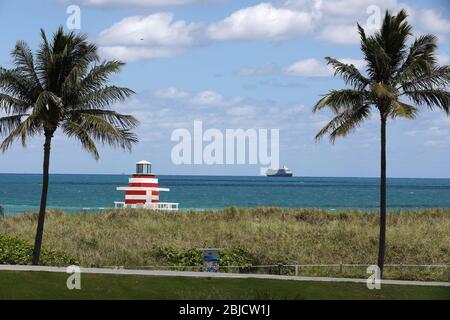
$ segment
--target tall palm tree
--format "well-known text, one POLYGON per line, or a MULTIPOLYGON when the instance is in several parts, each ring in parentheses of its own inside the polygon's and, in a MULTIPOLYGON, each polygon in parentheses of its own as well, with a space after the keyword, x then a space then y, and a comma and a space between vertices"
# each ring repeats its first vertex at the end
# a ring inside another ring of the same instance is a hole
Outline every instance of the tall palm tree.
POLYGON ((412 34, 412 28, 407 21, 407 14, 403 9, 396 15, 391 15, 387 10, 380 30, 371 36, 367 36, 364 29, 358 24, 358 28, 361 40, 361 48, 366 64, 366 75, 362 74, 354 65, 345 64, 327 56, 328 64, 332 66, 336 75, 340 75, 350 88, 330 91, 319 100, 314 107, 314 112, 328 107, 335 116, 316 136, 317 140, 328 134, 333 143, 336 138, 345 136, 371 116, 372 109, 379 113, 381 124, 380 128, 381 138, 380 212, 380 221, 378 263, 382 276, 384 264, 386 231, 386 130, 387 120, 398 117, 413 119, 422 105, 432 109, 439 108, 449 114, 449 93, 446 89, 450 83, 450 66, 437 66, 436 60, 437 38, 432 35, 423 35, 415 38, 409 46, 408 42, 412 34))
POLYGON ((107 84, 111 75, 119 71, 124 63, 117 61, 100 61, 95 44, 87 42, 87 35, 78 35, 72 32, 66 34, 61 26, 49 42, 45 33, 41 29, 41 46, 34 55, 26 43, 19 40, 11 53, 14 68, 10 69, 0 68, 0 114, 6 115, 0 119, 0 135, 6 137, 0 145, 0 149, 5 152, 16 139, 21 139, 22 145, 26 146, 27 137, 41 135, 45 137, 44 149, 42 193, 32 261, 35 265, 39 263, 44 226, 49 178, 50 149, 53 136, 58 129, 65 135, 78 140, 83 148, 94 156, 97 161, 99 156, 95 141, 115 147, 131 150, 132 145, 137 142, 137 136, 130 131, 139 123, 134 117, 118 113, 108 108, 112 104, 118 101, 122 101, 133 94, 132 90, 107 84))

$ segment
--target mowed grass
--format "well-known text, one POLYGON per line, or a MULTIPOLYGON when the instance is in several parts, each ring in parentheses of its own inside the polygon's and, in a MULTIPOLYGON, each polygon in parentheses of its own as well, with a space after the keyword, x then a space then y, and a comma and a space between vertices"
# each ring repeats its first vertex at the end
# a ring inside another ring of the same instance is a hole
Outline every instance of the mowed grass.
MULTIPOLYGON (((311 209, 256 208, 252 209, 228 208, 220 211, 166 213, 142 210, 111 210, 96 214, 90 213, 69 214, 59 211, 52 211, 47 214, 43 244, 45 248, 64 252, 76 258, 82 266, 122 266, 130 268, 166 264, 154 252, 154 247, 167 247, 183 250, 206 247, 243 248, 249 253, 253 265, 285 263, 283 264, 375 264, 377 260, 378 240, 378 213, 350 210, 335 212, 311 209)), ((386 264, 450 264, 450 210, 430 209, 392 212, 388 213, 386 264)), ((34 238, 37 214, 23 214, 0 219, 0 233, 14 235, 32 242, 34 238)), ((449 281, 449 270, 444 268, 392 268, 386 267, 385 278, 421 280, 434 280, 449 281)), ((367 277, 365 268, 346 267, 341 271, 337 268, 301 268, 300 273, 306 275, 344 276, 349 277, 367 277)))
POLYGON ((165 299, 260 299, 264 300, 277 299, 302 300, 315 299, 355 299, 364 300, 373 299, 377 300, 390 299, 450 299, 450 287, 438 287, 385 285, 379 290, 368 290, 365 284, 321 282, 310 282, 283 280, 194 278, 174 277, 128 276, 120 275, 97 275, 87 274, 81 276, 81 290, 68 290, 66 286, 67 274, 59 273, 35 272, 20 272, 0 271, 0 299, 165 299))

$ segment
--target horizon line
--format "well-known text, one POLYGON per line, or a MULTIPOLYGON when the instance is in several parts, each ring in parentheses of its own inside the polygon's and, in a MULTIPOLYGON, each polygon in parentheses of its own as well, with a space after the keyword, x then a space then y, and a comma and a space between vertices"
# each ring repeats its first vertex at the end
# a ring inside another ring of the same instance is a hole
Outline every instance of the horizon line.
MULTIPOLYGON (((196 174, 163 174, 151 173, 158 176, 186 176, 209 177, 268 177, 263 175, 237 175, 233 174, 229 175, 224 174, 222 175, 196 174)), ((128 176, 134 173, 50 173, 50 175, 81 175, 104 176, 128 176)), ((367 178, 374 179, 380 179, 380 176, 313 176, 309 175, 295 176, 295 174, 292 178, 351 178, 358 178, 363 179, 367 178)), ((450 179, 450 177, 416 177, 394 176, 388 176, 387 179, 425 179, 446 180, 450 179)), ((0 172, 0 175, 42 175, 42 173, 29 173, 7 172, 0 172)), ((284 179, 279 177, 271 177, 278 179, 284 179)), ((283 178, 288 180, 290 178, 283 178)))

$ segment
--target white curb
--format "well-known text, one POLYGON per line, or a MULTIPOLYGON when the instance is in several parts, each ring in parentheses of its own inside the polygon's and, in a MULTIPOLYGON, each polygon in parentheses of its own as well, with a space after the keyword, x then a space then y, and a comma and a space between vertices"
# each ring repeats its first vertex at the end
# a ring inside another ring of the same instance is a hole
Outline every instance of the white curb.
MULTIPOLYGON (((192 272, 176 271, 153 271, 143 270, 121 269, 91 268, 81 268, 81 272, 85 274, 98 274, 121 275, 156 276, 184 277, 205 278, 220 278, 243 279, 265 279, 280 280, 303 281, 338 282, 363 283, 367 283, 367 279, 342 278, 322 277, 285 276, 283 275, 256 274, 224 273, 192 272)), ((62 267, 34 266, 26 265, 0 265, 0 271, 22 271, 47 272, 66 273, 66 268, 62 267)), ((426 281, 391 280, 381 280, 381 283, 386 285, 404 285, 429 286, 450 287, 450 282, 426 281)))

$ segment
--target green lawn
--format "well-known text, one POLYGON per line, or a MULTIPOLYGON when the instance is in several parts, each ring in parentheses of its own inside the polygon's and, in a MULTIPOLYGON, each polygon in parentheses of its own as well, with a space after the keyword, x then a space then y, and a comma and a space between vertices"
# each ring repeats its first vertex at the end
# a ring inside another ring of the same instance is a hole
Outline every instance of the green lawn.
POLYGON ((368 290, 364 284, 320 282, 309 282, 251 279, 225 279, 135 276, 111 275, 81 275, 81 290, 68 290, 65 285, 68 275, 60 273, 34 272, 20 272, 0 271, 0 299, 450 299, 450 287, 434 287, 383 285, 381 290, 368 290))

